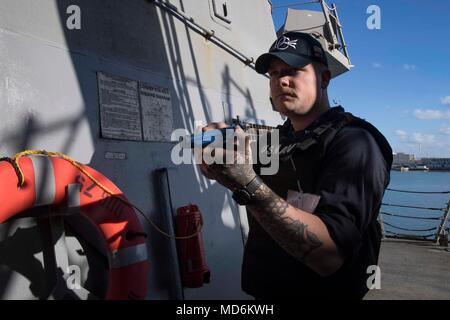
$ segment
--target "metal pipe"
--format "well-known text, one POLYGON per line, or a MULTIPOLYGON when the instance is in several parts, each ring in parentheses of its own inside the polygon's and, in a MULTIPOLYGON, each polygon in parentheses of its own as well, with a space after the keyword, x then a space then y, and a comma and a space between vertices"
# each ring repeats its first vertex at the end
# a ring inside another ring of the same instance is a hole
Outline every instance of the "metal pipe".
POLYGON ((155 0, 151 2, 168 11, 172 14, 176 14, 182 17, 182 19, 191 24, 198 29, 199 29, 201 34, 207 39, 223 47, 225 50, 230 51, 242 61, 247 65, 254 67, 254 57, 248 57, 237 49, 215 35, 215 30, 208 30, 195 22, 194 18, 187 15, 181 11, 175 6, 171 4, 166 3, 161 0, 155 0))
MULTIPOLYGON (((443 232, 445 229, 446 223, 449 215, 450 209, 450 200, 447 204, 447 207, 442 217, 442 219, 440 225, 437 230, 437 232, 435 236, 434 242, 437 244, 439 243, 439 239, 442 232, 443 233, 445 234, 445 232, 443 232)), ((448 235, 447 236, 448 238, 448 235)))
POLYGON ((334 15, 336 19, 338 27, 339 37, 341 41, 343 50, 344 50, 344 53, 348 61, 348 64, 351 65, 350 59, 349 56, 347 49, 347 45, 346 45, 340 22, 337 11, 337 8, 335 4, 332 4, 333 8, 334 15))
POLYGON ((319 0, 320 3, 323 11, 326 22, 325 24, 327 29, 328 29, 329 34, 332 36, 333 43, 331 44, 335 44, 334 40, 335 37, 334 32, 332 28, 331 23, 329 16, 328 6, 324 3, 324 0, 319 0))
POLYGON ((380 226, 381 230, 382 239, 385 239, 386 237, 386 233, 384 225, 383 216, 380 212, 378 216, 378 219, 377 219, 380 226))
POLYGON ((302 5, 317 3, 320 1, 318 0, 314 1, 304 2, 300 2, 292 3, 281 5, 273 6, 274 10, 275 9, 286 7, 302 5))
MULTIPOLYGON (((170 193, 169 177, 168 168, 162 168, 155 171, 157 175, 157 182, 160 188, 160 191, 162 196, 160 200, 161 208, 164 214, 164 222, 166 226, 166 230, 175 230, 173 224, 173 208, 170 193)), ((171 291, 172 299, 180 300, 184 300, 184 293, 181 279, 179 263, 178 258, 178 254, 175 239, 171 238, 171 239, 166 240, 170 242, 170 252, 167 254, 170 255, 170 263, 171 261, 173 280, 171 286, 171 291)))

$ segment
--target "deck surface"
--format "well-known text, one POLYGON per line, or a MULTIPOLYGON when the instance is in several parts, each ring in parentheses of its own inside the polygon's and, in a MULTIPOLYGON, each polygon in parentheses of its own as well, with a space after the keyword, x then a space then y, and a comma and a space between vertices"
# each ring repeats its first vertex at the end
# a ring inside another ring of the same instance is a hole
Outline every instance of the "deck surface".
POLYGON ((450 247, 443 247, 437 246, 430 242, 398 239, 384 239, 381 245, 381 250, 379 264, 381 272, 381 289, 373 289, 366 295, 365 299, 369 300, 416 299, 426 299, 450 300, 450 247))

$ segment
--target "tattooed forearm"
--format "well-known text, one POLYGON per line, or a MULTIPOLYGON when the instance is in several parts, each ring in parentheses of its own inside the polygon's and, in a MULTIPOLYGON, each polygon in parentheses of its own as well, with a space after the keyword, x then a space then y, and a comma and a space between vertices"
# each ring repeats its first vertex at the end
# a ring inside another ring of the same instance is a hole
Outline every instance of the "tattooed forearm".
POLYGON ((323 244, 314 233, 309 230, 307 225, 298 220, 295 220, 285 215, 286 211, 289 206, 287 202, 276 194, 264 184, 256 191, 255 200, 249 207, 252 212, 263 227, 273 238, 283 248, 289 253, 301 261, 304 261, 309 254, 315 249, 319 248, 323 244))
POLYGON ((225 186, 230 186, 231 189, 235 187, 240 187, 244 186, 250 182, 256 175, 251 165, 245 164, 235 164, 231 165, 227 164, 221 164, 219 165, 213 164, 209 166, 215 171, 217 179, 224 182, 225 186))

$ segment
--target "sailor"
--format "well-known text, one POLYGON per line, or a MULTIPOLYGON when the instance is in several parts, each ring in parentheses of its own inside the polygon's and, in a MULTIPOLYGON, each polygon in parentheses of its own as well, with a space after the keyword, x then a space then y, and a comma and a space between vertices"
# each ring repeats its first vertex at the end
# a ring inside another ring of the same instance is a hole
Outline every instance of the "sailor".
MULTIPOLYGON (((246 205, 249 221, 249 233, 245 247, 242 270, 242 289, 257 299, 339 298, 361 299, 368 292, 370 285, 368 270, 377 265, 381 238, 380 224, 377 220, 384 192, 389 182, 392 159, 392 150, 383 135, 371 124, 345 111, 341 106, 330 107, 327 90, 331 77, 325 53, 319 41, 313 35, 297 32, 288 32, 278 38, 269 49, 256 60, 256 72, 269 75, 271 99, 276 110, 288 118, 284 124, 277 127, 280 133, 279 170, 273 175, 261 175, 261 164, 249 162, 248 151, 243 155, 246 163, 210 164, 203 163, 199 166, 206 177, 216 180, 233 192, 233 198, 241 205, 246 205)), ((210 123, 203 131, 227 127, 226 123, 210 123)), ((238 127, 237 134, 242 135, 242 130, 238 127)), ((231 150, 220 150, 226 153, 231 150)))

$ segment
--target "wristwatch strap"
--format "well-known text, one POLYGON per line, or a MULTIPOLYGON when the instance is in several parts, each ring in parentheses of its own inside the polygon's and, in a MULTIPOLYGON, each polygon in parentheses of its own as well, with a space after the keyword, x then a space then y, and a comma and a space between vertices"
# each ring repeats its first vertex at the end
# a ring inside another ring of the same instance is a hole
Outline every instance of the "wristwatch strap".
POLYGON ((253 196, 255 192, 259 189, 260 186, 263 182, 257 174, 245 187, 245 188, 249 194, 253 196))

